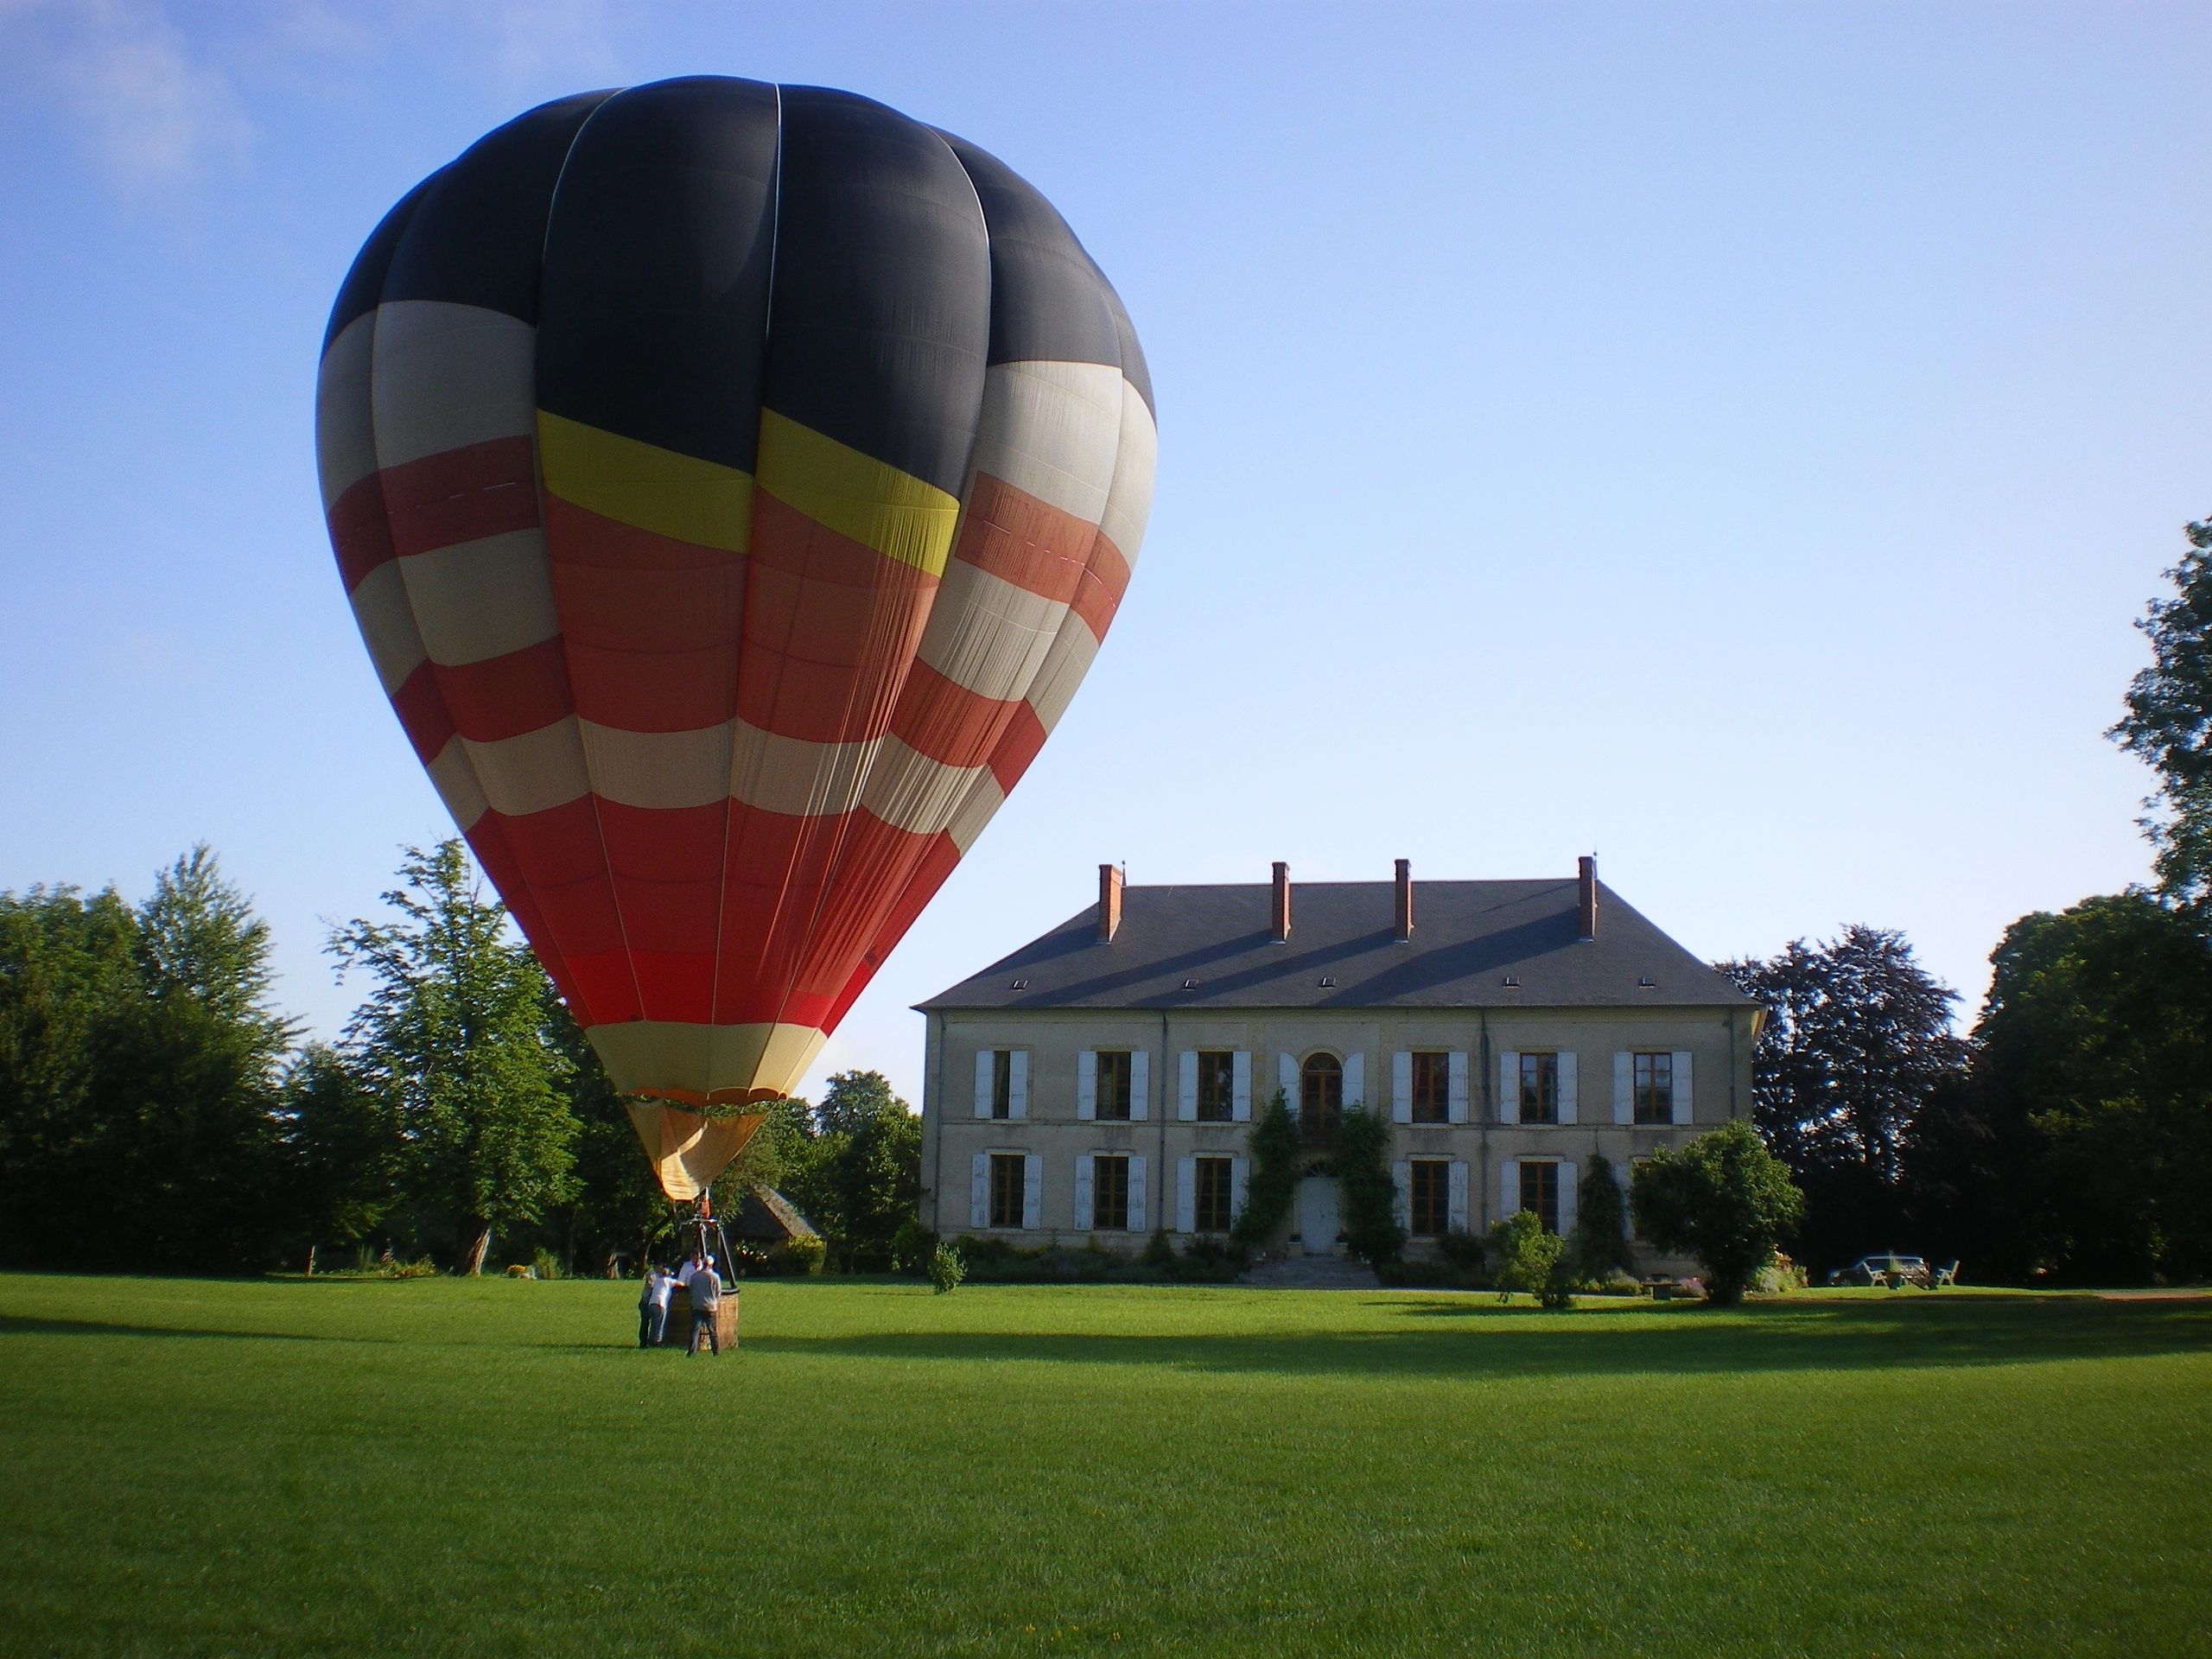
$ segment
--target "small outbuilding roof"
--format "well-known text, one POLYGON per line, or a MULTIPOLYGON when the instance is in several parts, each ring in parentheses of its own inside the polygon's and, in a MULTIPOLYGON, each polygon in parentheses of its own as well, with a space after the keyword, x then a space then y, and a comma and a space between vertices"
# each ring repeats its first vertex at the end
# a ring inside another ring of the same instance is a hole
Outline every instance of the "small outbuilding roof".
POLYGON ((1095 904, 980 972, 918 1005, 921 1010, 1181 1009, 1698 1006, 1756 1007, 1730 982, 1598 882, 1595 938, 1581 938, 1577 879, 1421 881, 1410 939, 1397 938, 1393 882, 1312 882, 1292 887, 1292 923, 1286 943, 1274 939, 1269 884, 1128 887, 1121 890, 1121 918, 1110 941, 1100 938, 1100 907, 1095 904))

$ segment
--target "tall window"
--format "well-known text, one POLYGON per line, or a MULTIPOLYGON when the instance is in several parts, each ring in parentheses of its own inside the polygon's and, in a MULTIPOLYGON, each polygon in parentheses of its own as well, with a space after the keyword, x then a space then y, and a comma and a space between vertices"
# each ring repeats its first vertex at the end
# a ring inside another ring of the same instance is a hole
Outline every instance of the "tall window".
POLYGON ((1669 1124, 1673 1121, 1672 1054, 1665 1052, 1638 1052, 1632 1056, 1633 1077, 1633 1122, 1637 1124, 1669 1124))
POLYGON ((989 1163, 989 1225, 995 1229, 1023 1227, 1025 1216, 1027 1159, 1020 1154, 993 1154, 989 1163))
POLYGON ((1126 1230, 1128 1225, 1129 1159, 1125 1156, 1098 1155, 1093 1159, 1092 1196, 1092 1225, 1096 1230, 1126 1230))
POLYGON ((1523 1123, 1555 1124, 1559 1122, 1559 1058, 1558 1054, 1523 1052, 1520 1057, 1521 1071, 1519 1121, 1523 1123))
POLYGON ((1560 1222, 1559 1166, 1556 1162, 1523 1160, 1518 1163, 1521 1191, 1520 1208, 1535 1212, 1547 1230, 1557 1234, 1560 1222))
POLYGON ((1201 1051, 1197 1054, 1198 1088, 1196 1118, 1204 1122, 1230 1122, 1234 1115, 1235 1053, 1229 1051, 1201 1051))
POLYGON ((1012 1068, 1013 1052, 1008 1050, 993 1051, 991 1115, 994 1119, 1008 1119, 1011 1115, 1012 1068))
POLYGON ((1095 1114, 1099 1120, 1126 1121, 1131 1117, 1131 1053, 1127 1051, 1099 1051, 1095 1055, 1095 1114))
POLYGON ((1194 1159, 1194 1227, 1199 1232, 1227 1232, 1232 1222, 1232 1159, 1224 1156, 1200 1156, 1194 1159))
POLYGON ((1441 1236, 1449 1228, 1449 1161, 1442 1159, 1415 1159, 1409 1164, 1409 1186, 1408 1210, 1410 1233, 1416 1237, 1441 1236))
POLYGON ((1415 1123, 1444 1123, 1449 1122, 1449 1057, 1446 1052, 1416 1051, 1411 1054, 1411 1089, 1410 1121, 1415 1123))
POLYGON ((1340 1123, 1343 1107, 1343 1080, 1341 1062, 1330 1053, 1317 1053, 1306 1058, 1300 1071, 1300 1115, 1302 1129, 1308 1138, 1332 1137, 1340 1123))

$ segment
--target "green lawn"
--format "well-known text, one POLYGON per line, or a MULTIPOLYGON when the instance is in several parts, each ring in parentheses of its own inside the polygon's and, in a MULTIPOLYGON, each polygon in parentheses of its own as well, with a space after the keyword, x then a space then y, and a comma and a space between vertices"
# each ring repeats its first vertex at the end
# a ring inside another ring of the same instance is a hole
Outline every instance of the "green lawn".
POLYGON ((634 1286, 596 1282, 131 1281, 0 1276, 0 1651, 10 1655, 1230 1652, 1741 1654, 2212 1654, 2212 1305, 1903 1292, 1808 1296, 1732 1313, 1616 1303, 1554 1316, 1452 1294, 969 1287, 947 1298, 901 1284, 774 1281, 745 1289, 743 1354, 715 1363, 632 1347, 634 1286))

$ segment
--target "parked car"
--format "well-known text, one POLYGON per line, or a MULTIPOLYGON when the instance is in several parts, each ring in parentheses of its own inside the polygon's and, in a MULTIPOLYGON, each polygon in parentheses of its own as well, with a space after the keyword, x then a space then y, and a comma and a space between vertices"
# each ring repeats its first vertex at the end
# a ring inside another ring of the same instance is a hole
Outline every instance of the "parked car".
POLYGON ((1885 1252, 1866 1255, 1847 1267, 1834 1271, 1827 1276, 1829 1285, 1896 1286, 1908 1283, 1925 1287, 1930 1283, 1930 1271, 1925 1261, 1919 1256, 1885 1252))

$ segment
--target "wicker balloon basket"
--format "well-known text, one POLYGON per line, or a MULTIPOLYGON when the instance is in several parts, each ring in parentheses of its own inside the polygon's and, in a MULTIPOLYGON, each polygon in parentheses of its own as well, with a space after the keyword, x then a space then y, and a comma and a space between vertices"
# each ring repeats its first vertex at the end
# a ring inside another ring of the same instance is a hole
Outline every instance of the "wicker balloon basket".
MULTIPOLYGON (((689 1347, 693 1338, 695 1316, 688 1288, 679 1285, 673 1288, 663 1339, 664 1344, 689 1347)), ((718 1348, 723 1351, 734 1351, 738 1343, 740 1297, 736 1286, 724 1286, 716 1308, 715 1334, 718 1348)))

